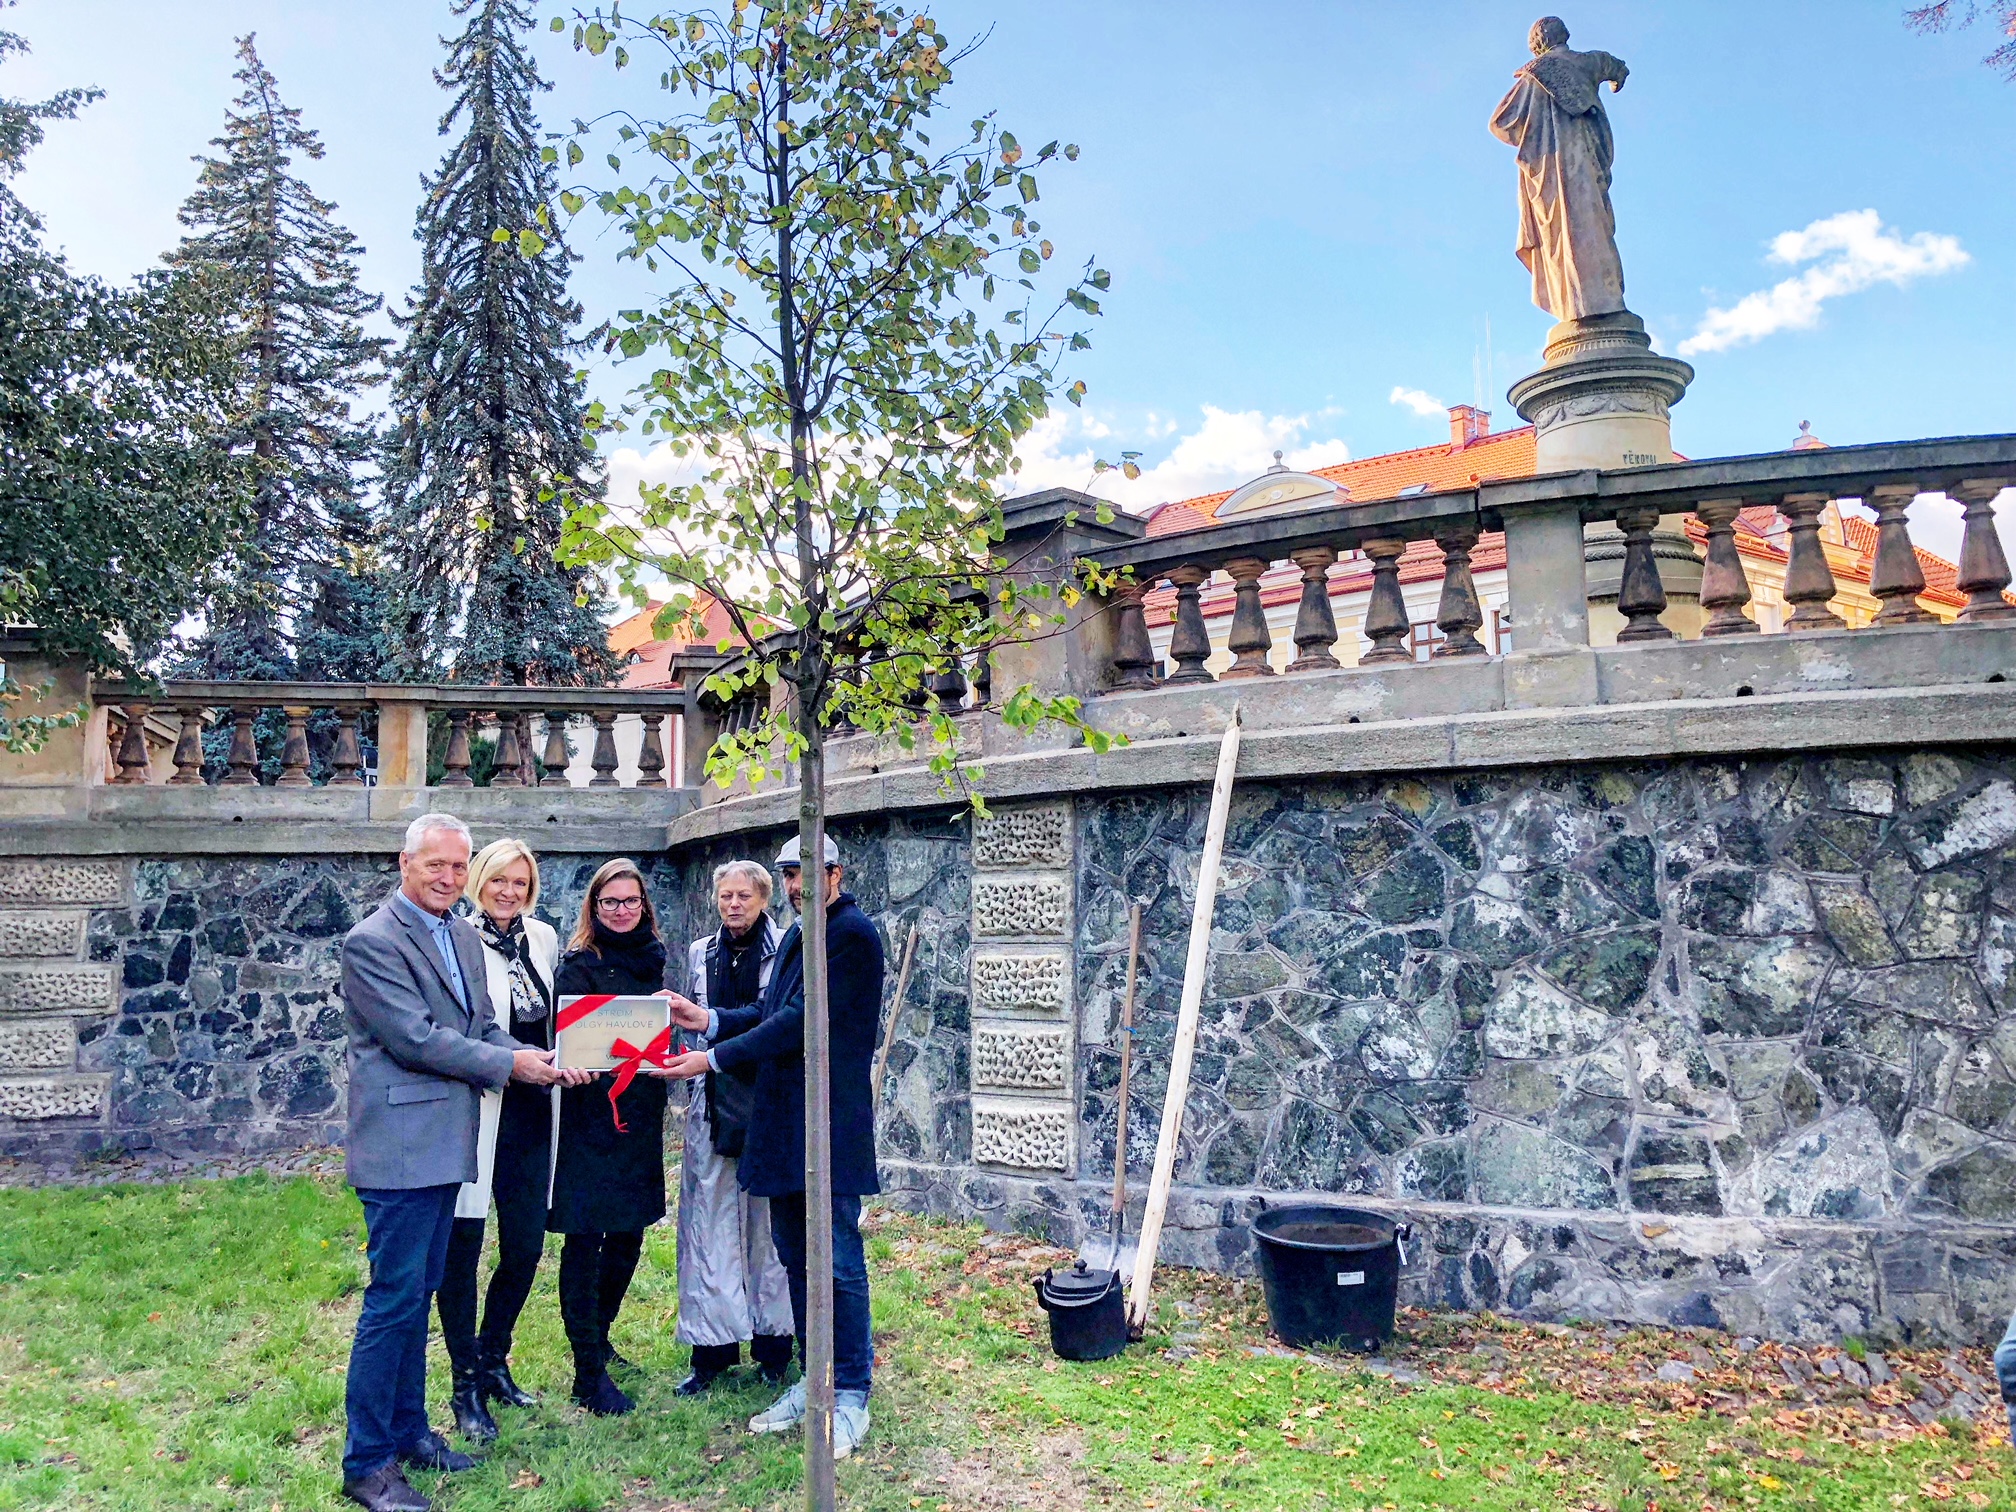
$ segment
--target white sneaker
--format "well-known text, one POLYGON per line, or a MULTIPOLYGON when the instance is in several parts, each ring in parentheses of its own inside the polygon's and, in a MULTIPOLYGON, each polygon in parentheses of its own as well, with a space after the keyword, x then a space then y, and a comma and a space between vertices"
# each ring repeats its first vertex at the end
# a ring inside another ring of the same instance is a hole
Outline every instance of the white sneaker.
POLYGON ((848 1458, 865 1440, 870 1426, 870 1414, 864 1397, 859 1403, 844 1398, 836 1402, 833 1424, 833 1456, 836 1461, 848 1458))
POLYGON ((802 1380, 788 1389, 771 1407, 751 1418, 748 1425, 749 1431, 754 1434, 781 1433, 798 1427, 806 1414, 806 1387, 802 1380))

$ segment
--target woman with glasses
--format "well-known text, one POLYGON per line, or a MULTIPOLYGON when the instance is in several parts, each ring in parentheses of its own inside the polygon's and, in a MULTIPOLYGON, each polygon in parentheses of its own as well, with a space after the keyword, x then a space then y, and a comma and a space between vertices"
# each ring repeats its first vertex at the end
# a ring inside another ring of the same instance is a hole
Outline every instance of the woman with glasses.
MULTIPOLYGON (((477 1180, 461 1187, 437 1303, 453 1376, 452 1407, 460 1432, 477 1443, 496 1438, 497 1429, 486 1402, 526 1408, 536 1400, 515 1383, 507 1366, 513 1333, 536 1276, 546 1233, 550 1154, 557 1111, 554 1089, 515 1082, 481 1095, 477 1180), (478 1277, 486 1220, 493 1198, 497 1207, 499 1252, 477 1333, 478 1277)), ((465 894, 483 949, 488 995, 500 1022, 522 1045, 552 1049, 552 1005, 559 946, 555 929, 533 915, 540 878, 534 853, 521 840, 504 838, 485 847, 472 860, 465 894)))
MULTIPOLYGON (((663 1079, 646 1066, 611 1107, 609 1074, 563 1092, 548 1230, 565 1235, 559 1274, 560 1310, 575 1362, 574 1401, 594 1414, 630 1413, 635 1404, 608 1377, 608 1364, 628 1365, 610 1346, 610 1329, 638 1264, 643 1232, 666 1214, 662 1143, 667 1090, 663 1079)), ((555 983, 559 999, 585 994, 651 995, 666 987, 666 955, 640 869, 627 858, 605 863, 592 878, 555 983)))

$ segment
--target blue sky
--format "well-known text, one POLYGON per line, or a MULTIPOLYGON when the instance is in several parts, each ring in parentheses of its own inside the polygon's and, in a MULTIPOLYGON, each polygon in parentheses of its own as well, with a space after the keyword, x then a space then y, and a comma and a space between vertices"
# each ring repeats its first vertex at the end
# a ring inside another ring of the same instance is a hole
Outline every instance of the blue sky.
MULTIPOLYGON (((1446 440, 1444 418, 1392 397, 1397 388, 1453 404, 1482 392, 1500 427, 1516 423, 1502 393, 1536 362, 1547 325, 1512 254, 1515 219, 1513 155, 1484 125, 1518 64, 1536 7, 1481 0, 1438 5, 956 0, 933 11, 954 38, 993 30, 956 85, 959 118, 993 107, 1024 141, 1074 140, 1084 155, 1044 179, 1044 226, 1066 260, 1095 253, 1114 283, 1081 368, 1091 399, 1031 440, 1029 479, 1085 485, 1090 457, 1140 449, 1148 476, 1107 492, 1136 507, 1250 477, 1276 445, 1309 462, 1446 440), (1487 324, 1494 368, 1481 372, 1487 324)), ((1667 352, 1694 338, 1697 382, 1674 416, 1675 447, 1693 457, 1786 446, 1803 418, 1830 443, 2015 430, 2016 92, 1979 64, 1994 38, 1984 30, 1921 38, 1904 29, 1901 0, 1736 5, 1718 0, 1587 0, 1565 13, 1576 45, 1618 53, 1633 70, 1622 94, 1606 97, 1619 146, 1615 200, 1630 301, 1667 352)), ((414 0, 25 0, 0 22, 29 38, 34 54, 0 71, 0 91, 19 97, 92 82, 109 92, 76 123, 57 125, 16 186, 81 269, 120 278, 151 262, 179 236, 174 213, 232 94, 233 35, 256 29, 265 60, 329 149, 307 175, 367 246, 366 282, 397 298, 413 281, 416 180, 439 160, 436 36, 449 27, 445 3, 414 0)), ((651 94, 541 30, 534 43, 555 89, 543 108, 551 126, 651 94)), ((585 226, 576 288, 594 316, 637 300, 642 288, 585 226)), ((620 368, 594 380, 613 395, 620 368)))

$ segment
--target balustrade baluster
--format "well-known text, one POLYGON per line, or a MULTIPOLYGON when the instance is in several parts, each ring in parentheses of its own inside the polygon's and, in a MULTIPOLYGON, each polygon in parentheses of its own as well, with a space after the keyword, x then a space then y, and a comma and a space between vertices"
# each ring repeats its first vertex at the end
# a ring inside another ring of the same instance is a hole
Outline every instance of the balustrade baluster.
POLYGON ((1444 642, 1433 651, 1434 658, 1451 658, 1487 654, 1485 647, 1476 637, 1485 620, 1476 590, 1470 559, 1479 535, 1475 527, 1438 533, 1436 540, 1443 554, 1444 577, 1435 623, 1445 634, 1444 642))
POLYGON ((661 729, 664 717, 661 713, 641 713, 642 736, 638 761, 639 777, 636 786, 640 788, 664 788, 668 785, 663 773, 666 764, 661 729))
POLYGON ((2009 604, 2003 595, 2011 580, 2011 572, 1996 529, 1994 502, 2004 485, 2001 479, 1966 480, 1945 490, 1948 496, 1964 505, 1964 529, 1958 567, 1957 586, 1970 596, 1958 619, 1969 624, 2016 618, 2016 607, 2009 604))
POLYGON ((1221 681, 1276 675, 1268 660, 1272 642, 1261 598, 1260 580, 1271 564, 1266 559, 1241 557, 1228 561, 1224 568, 1235 582, 1235 608, 1227 647, 1234 653, 1234 661, 1221 676, 1221 681))
POLYGON ((1789 495, 1778 501, 1778 510, 1789 523, 1790 545, 1783 595, 1788 603, 1797 606, 1785 625, 1788 632, 1843 629, 1844 621, 1828 606, 1837 588, 1819 536, 1819 517, 1832 499, 1825 493, 1789 495))
POLYGON ((566 711, 548 711, 545 715, 545 744, 543 756, 544 774, 538 782, 540 787, 564 787, 570 785, 567 773, 569 758, 566 733, 569 716, 566 711))
POLYGON ((991 649, 982 649, 977 656, 973 681, 977 708, 988 708, 991 702, 991 649))
POLYGON ((1656 508, 1620 510, 1614 520, 1624 537, 1625 547, 1617 607, 1628 622, 1617 638, 1620 643, 1674 639, 1674 633, 1659 620, 1668 603, 1654 553, 1652 536, 1660 518, 1656 508))
MULTIPOLYGON (((927 666, 919 666, 916 673, 917 679, 916 685, 905 688, 900 702, 915 716, 920 718, 929 713, 931 698, 932 669, 927 666)), ((752 729, 756 723, 754 707, 752 703, 750 726, 752 729)))
POLYGON ((281 770, 275 785, 280 787, 297 788, 313 786, 310 770, 311 757, 307 736, 307 725, 311 709, 299 706, 286 706, 282 711, 287 722, 281 755, 281 770))
POLYGON ((330 763, 332 771, 328 785, 334 787, 356 787, 364 785, 361 773, 363 762, 359 736, 360 709, 356 706, 339 706, 336 710, 337 728, 330 763))
POLYGON ((1303 583, 1292 637, 1299 653, 1286 670, 1291 674, 1339 668, 1341 664, 1332 651, 1339 636, 1329 595, 1329 568, 1337 559, 1337 551, 1328 547, 1314 547, 1293 553, 1290 558, 1303 573, 1303 583))
POLYGON ((1201 588, 1210 576, 1208 569, 1191 563, 1170 570, 1167 580, 1175 587, 1177 601, 1169 653, 1177 668, 1165 681, 1170 685, 1207 682, 1215 680, 1206 668, 1212 649, 1201 608, 1201 588))
POLYGON ((950 714, 963 710, 968 688, 961 660, 955 653, 944 662, 931 680, 930 689, 939 711, 950 714))
POLYGON ((1406 643, 1412 629, 1399 580, 1399 562, 1407 547, 1406 540, 1382 539, 1363 543, 1363 550, 1372 563, 1373 581, 1364 622, 1365 633, 1373 648, 1360 657, 1360 665, 1411 661, 1413 656, 1406 643))
POLYGON ((237 705, 230 709, 232 727, 227 759, 227 772, 219 784, 232 786, 259 785, 259 761, 255 731, 255 722, 259 711, 255 706, 237 705))
POLYGON ((151 709, 149 703, 136 701, 121 706, 124 721, 121 738, 115 759, 117 770, 110 779, 111 783, 122 785, 148 784, 151 776, 151 763, 146 741, 145 722, 151 709))
POLYGON ((1871 578, 1871 593, 1884 604, 1874 623, 1888 625, 1937 622, 1937 617, 1919 606, 1916 599, 1925 589, 1924 575, 1909 537, 1908 510, 1918 491, 1915 484, 1882 485, 1871 490, 1867 501, 1877 514, 1877 545, 1871 578))
POLYGON ((1758 625, 1742 611, 1751 600, 1751 591, 1735 540, 1734 525, 1744 505, 1739 498, 1700 501, 1694 512, 1706 528, 1707 538, 1699 602, 1709 613, 1700 633, 1705 638, 1758 632, 1758 625))
POLYGON ((515 714, 514 719, 521 754, 520 773, 520 786, 535 787, 540 784, 539 762, 532 735, 532 713, 528 710, 520 710, 515 714))
POLYGON ((1153 688, 1157 683, 1155 657, 1146 624, 1144 603, 1147 585, 1138 581, 1119 584, 1113 591, 1112 610, 1115 617, 1115 647, 1112 660, 1115 670, 1115 688, 1120 690, 1153 688))
POLYGON ((443 762, 445 770, 440 786, 461 788, 474 786, 468 770, 472 762, 469 737, 470 711, 457 709, 448 712, 449 734, 443 762))
POLYGON ((178 710, 180 725, 173 757, 175 775, 168 779, 168 785, 203 785, 204 754, 202 741, 203 727, 203 709, 185 706, 178 710))
POLYGON ((590 788, 613 788, 621 785, 615 774, 619 765, 614 736, 615 712, 597 710, 591 714, 595 732, 591 763, 596 775, 587 783, 590 788))
POLYGON ((516 788, 524 785, 522 752, 516 711, 499 709, 494 715, 496 726, 496 743, 489 785, 494 788, 516 788))

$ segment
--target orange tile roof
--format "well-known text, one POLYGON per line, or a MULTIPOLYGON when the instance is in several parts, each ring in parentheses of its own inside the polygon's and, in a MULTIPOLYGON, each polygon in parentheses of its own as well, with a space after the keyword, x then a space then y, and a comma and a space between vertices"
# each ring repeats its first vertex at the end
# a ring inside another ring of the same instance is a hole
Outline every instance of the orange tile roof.
MULTIPOLYGON (((1530 425, 1479 438, 1461 447, 1447 443, 1369 457, 1312 470, 1311 474, 1347 487, 1356 499, 1391 498, 1404 488, 1423 483, 1431 490, 1466 488, 1486 479, 1530 476, 1535 470, 1535 430, 1530 425)), ((1146 534, 1153 537, 1204 527, 1215 520, 1217 509, 1234 489, 1160 505, 1148 517, 1146 534)))
POLYGON ((693 645, 712 647, 724 640, 739 645, 742 640, 725 608, 704 593, 696 598, 695 607, 698 611, 698 634, 687 636, 677 634, 658 640, 653 623, 666 604, 657 600, 609 629, 609 648, 621 659, 629 659, 619 685, 626 688, 663 688, 677 685, 670 668, 671 657, 693 645))

